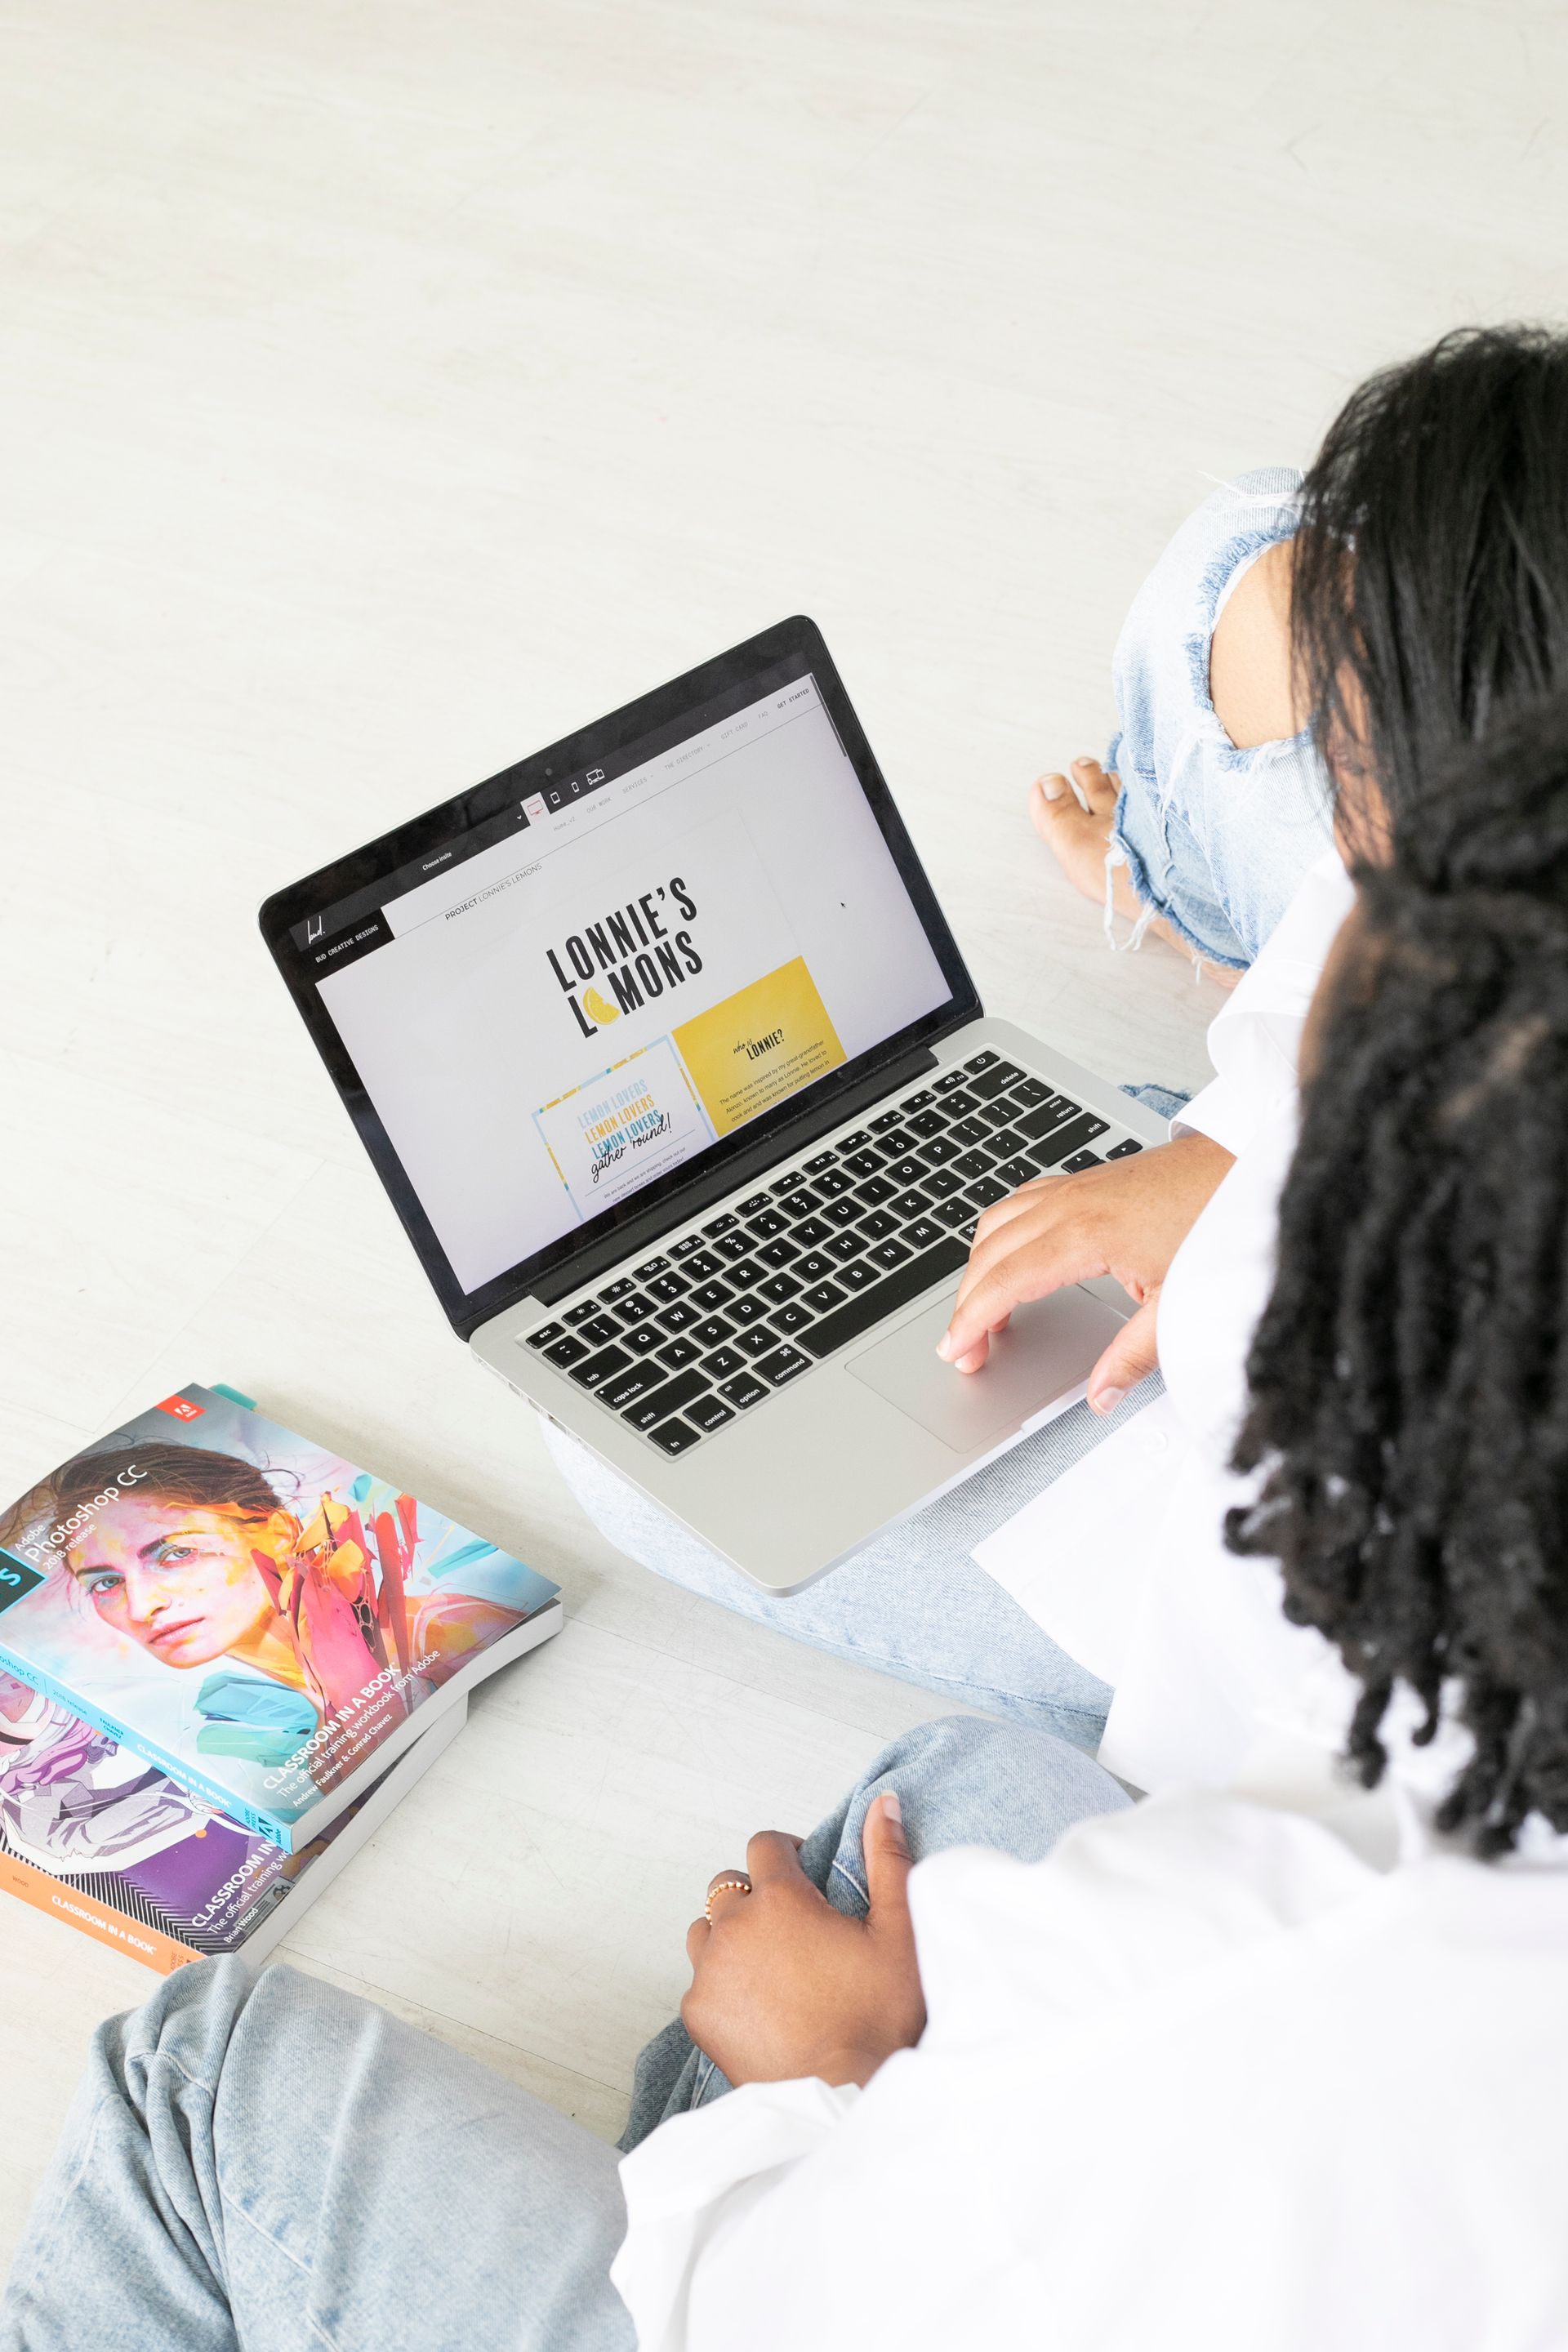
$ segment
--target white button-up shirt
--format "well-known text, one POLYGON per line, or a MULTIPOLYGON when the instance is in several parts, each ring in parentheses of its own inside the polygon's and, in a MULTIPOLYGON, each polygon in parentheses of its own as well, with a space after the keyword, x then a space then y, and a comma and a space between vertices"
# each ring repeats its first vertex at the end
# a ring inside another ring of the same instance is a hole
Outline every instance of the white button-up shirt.
POLYGON ((1535 2352, 1568 2345, 1568 1841, 1533 1833, 1517 1858, 1488 1867, 1445 1850, 1430 1832, 1431 1799, 1455 1758, 1403 1749, 1383 1790, 1349 1793, 1330 1771, 1350 1685, 1329 1646, 1279 1617, 1277 1576, 1225 1552, 1219 1529, 1247 1339, 1270 1279, 1274 1204, 1293 1133, 1295 1045, 1322 955, 1350 898, 1325 861, 1214 1028, 1216 1082, 1184 1115, 1240 1155, 1173 1266, 1161 1308, 1162 1353, 1186 1451, 1118 1696, 1120 1769, 1163 1793, 1072 1831, 1041 1864, 960 1850, 919 1864, 910 1891, 930 2021, 919 2049, 895 2055, 863 2091, 807 2081, 753 2085, 664 2126, 622 2164, 630 2229, 614 2271, 646 2352, 1001 2352, 1025 2346, 1091 2352, 1535 2352))

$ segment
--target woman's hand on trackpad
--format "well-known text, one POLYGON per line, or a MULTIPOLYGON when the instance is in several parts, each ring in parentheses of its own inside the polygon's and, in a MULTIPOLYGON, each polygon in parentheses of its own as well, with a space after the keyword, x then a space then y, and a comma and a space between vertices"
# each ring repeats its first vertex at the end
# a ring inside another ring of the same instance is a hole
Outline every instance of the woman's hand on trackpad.
POLYGON ((991 1336, 1005 1328, 1015 1307, 1072 1284, 1110 1275, 1140 1307, 1089 1375, 1089 1400, 1097 1412, 1111 1412, 1128 1389, 1155 1366, 1154 1325, 1157 1297, 1176 1250, 1233 1162, 1233 1155, 1204 1135, 1190 1133, 1131 1157, 1076 1174, 1039 1178, 982 1214, 950 1324, 937 1351, 963 1373, 976 1372, 985 1364, 991 1336))

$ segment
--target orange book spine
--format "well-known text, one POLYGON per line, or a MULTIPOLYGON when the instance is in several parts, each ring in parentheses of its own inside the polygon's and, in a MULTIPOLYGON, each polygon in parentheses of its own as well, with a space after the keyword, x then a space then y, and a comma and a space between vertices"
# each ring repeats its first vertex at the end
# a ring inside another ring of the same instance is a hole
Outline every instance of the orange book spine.
POLYGON ((0 1888, 165 1976, 202 1957, 198 1952, 155 1929, 119 1913, 73 1887, 68 1882, 58 1880, 12 1855, 0 1852, 0 1888))

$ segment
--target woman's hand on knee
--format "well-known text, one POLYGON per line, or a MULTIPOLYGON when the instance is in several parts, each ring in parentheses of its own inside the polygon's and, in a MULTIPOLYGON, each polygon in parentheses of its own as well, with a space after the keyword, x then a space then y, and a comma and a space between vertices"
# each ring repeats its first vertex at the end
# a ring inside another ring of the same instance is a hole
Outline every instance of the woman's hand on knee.
POLYGON ((1090 1376, 1089 1399, 1100 1411, 1110 1410, 1136 1378, 1153 1368, 1153 1306, 1176 1250, 1233 1162, 1233 1155, 1204 1135, 1190 1133, 1137 1155, 1076 1174, 1039 1178, 983 1213, 940 1353, 963 1373, 977 1372, 985 1363, 992 1336, 1005 1328, 1016 1307, 1072 1284, 1110 1275, 1145 1313, 1133 1317, 1090 1376))
POLYGON ((816 2076, 831 2084, 866 2083, 892 2051, 914 2044, 924 2027, 924 2004, 906 1893, 911 1861, 896 1801, 884 1794, 870 1807, 862 1836, 870 1909, 864 1918, 849 1918, 833 1907, 803 1872, 794 1839, 764 1832, 750 1841, 745 1870, 721 1874, 710 1890, 708 1916, 693 1921, 686 1941, 694 1978, 680 2011, 692 2040, 734 2084, 816 2076))

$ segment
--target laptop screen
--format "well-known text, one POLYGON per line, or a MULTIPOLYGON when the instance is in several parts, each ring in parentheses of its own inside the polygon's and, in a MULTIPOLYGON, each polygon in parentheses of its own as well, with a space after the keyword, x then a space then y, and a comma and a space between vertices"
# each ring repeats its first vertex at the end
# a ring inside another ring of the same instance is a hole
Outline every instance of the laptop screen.
POLYGON ((809 662, 786 662, 674 722, 568 773, 510 772, 522 788, 488 818, 291 926, 289 944, 331 1024, 462 1293, 471 1295, 576 1234, 952 1001, 953 991, 809 662))

